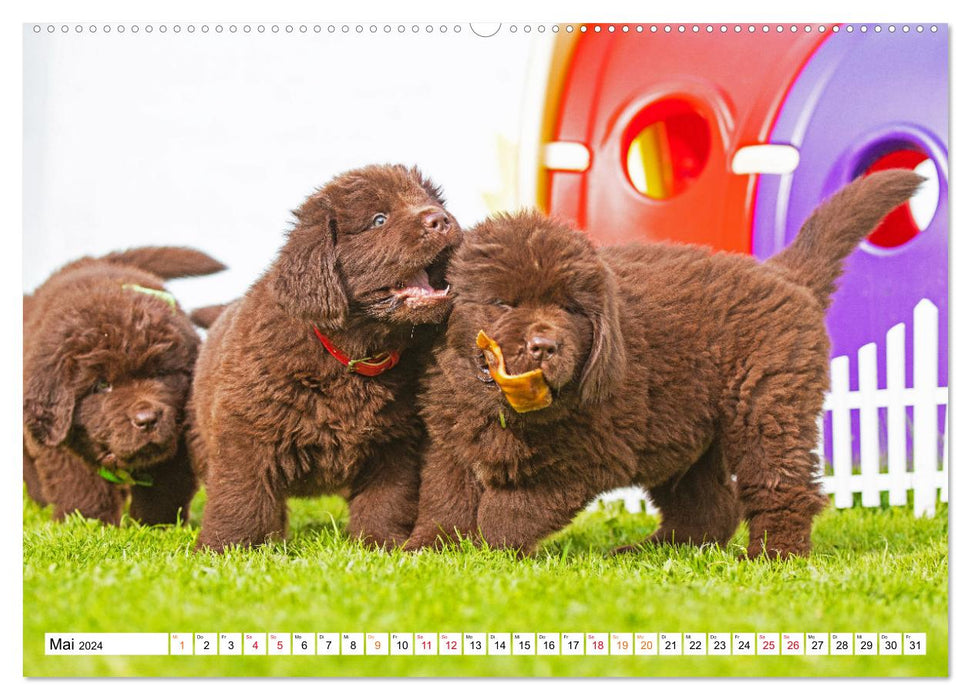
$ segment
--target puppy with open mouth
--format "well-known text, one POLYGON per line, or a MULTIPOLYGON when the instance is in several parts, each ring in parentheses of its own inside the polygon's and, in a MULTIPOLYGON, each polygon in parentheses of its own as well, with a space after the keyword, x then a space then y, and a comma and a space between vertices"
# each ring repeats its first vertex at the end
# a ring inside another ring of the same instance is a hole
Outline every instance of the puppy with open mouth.
POLYGON ((451 303, 444 275, 448 257, 460 234, 459 225, 446 209, 440 190, 413 168, 397 165, 366 167, 341 174, 312 195, 295 213, 296 224, 275 261, 242 299, 207 316, 215 317, 198 363, 190 406, 190 446, 197 471, 202 475, 208 492, 198 546, 221 550, 232 544, 255 545, 287 534, 287 497, 337 493, 349 498, 349 534, 372 544, 391 545, 406 540, 416 516, 419 478, 419 450, 423 433, 414 398, 435 325, 444 321, 451 303))
POLYGON ((468 231, 448 275, 456 297, 447 329, 426 379, 421 400, 430 443, 424 461, 418 520, 407 547, 414 550, 464 536, 480 538, 491 545, 529 551, 541 539, 566 525, 597 493, 634 484, 648 490, 663 519, 651 542, 726 544, 744 517, 751 531, 748 555, 791 556, 809 552, 812 520, 827 502, 817 481, 817 421, 827 386, 829 342, 823 319, 844 260, 884 216, 911 196, 922 179, 908 171, 885 171, 853 182, 817 209, 789 248, 763 264, 750 257, 670 244, 633 245, 595 249, 582 233, 535 213, 496 216, 468 231))

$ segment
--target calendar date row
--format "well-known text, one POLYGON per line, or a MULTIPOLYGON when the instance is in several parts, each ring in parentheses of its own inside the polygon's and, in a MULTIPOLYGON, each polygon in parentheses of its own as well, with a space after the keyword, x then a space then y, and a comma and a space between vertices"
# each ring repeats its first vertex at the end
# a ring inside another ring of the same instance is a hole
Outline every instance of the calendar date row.
POLYGON ((485 632, 391 633, 361 632, 357 633, 187 632, 183 633, 65 634, 50 633, 45 636, 45 652, 49 655, 150 655, 239 656, 267 655, 412 656, 548 656, 552 655, 599 656, 755 656, 926 655, 926 633, 809 632, 715 633, 628 632, 548 633, 485 632))

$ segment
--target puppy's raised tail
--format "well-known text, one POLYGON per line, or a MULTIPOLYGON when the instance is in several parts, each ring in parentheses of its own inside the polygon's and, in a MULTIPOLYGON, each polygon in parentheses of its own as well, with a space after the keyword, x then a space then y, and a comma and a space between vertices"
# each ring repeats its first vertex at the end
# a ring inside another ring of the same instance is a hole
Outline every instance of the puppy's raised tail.
POLYGON ((105 255, 101 259, 108 262, 131 266, 156 275, 165 280, 176 278, 199 276, 212 274, 226 269, 225 265, 206 254, 193 248, 160 246, 134 248, 105 255))
POLYGON ((925 178, 905 169, 891 169, 858 178, 840 190, 814 210, 795 239, 787 248, 768 260, 767 264, 785 269, 791 279, 811 290, 824 308, 828 308, 845 260, 891 211, 911 198, 925 178))

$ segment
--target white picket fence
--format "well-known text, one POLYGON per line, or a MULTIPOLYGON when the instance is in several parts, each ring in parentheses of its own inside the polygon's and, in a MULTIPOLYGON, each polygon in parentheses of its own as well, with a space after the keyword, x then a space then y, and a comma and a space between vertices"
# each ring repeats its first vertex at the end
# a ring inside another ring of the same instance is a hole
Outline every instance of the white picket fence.
MULTIPOLYGON (((857 354, 858 391, 849 390, 849 357, 834 357, 831 363, 831 387, 823 408, 830 413, 832 426, 832 475, 821 478, 826 492, 833 494, 836 508, 851 507, 854 494, 861 494, 862 506, 879 506, 881 492, 887 492, 890 505, 907 505, 907 491, 913 491, 914 515, 932 515, 935 511, 939 489, 942 503, 948 500, 948 469, 947 422, 948 388, 938 386, 938 352, 939 310, 930 300, 924 299, 913 310, 913 330, 912 387, 905 386, 905 323, 897 324, 886 334, 886 388, 878 390, 877 347, 874 342, 861 347, 857 354), (859 412, 859 470, 854 468, 852 457, 851 411, 859 412), (881 408, 886 410, 886 462, 882 465, 879 439, 879 412, 881 408), (943 447, 938 422, 939 406, 945 406, 943 447), (912 425, 908 420, 908 407, 912 412, 912 425), (908 441, 913 451, 908 456, 908 441)), ((818 454, 823 455, 821 441, 818 454)))
MULTIPOLYGON (((913 309, 913 328, 912 387, 906 386, 906 324, 900 323, 889 330, 886 336, 886 375, 883 389, 878 388, 877 344, 873 342, 862 347, 857 352, 858 389, 850 391, 850 361, 846 355, 831 360, 831 388, 825 397, 824 412, 830 415, 832 463, 820 477, 825 493, 833 494, 836 508, 853 506, 854 494, 860 494, 863 507, 880 506, 882 492, 886 492, 889 505, 907 505, 908 492, 913 491, 913 509, 916 516, 933 515, 938 501, 948 502, 948 438, 947 425, 948 387, 938 385, 938 354, 939 310, 930 300, 924 299, 913 309), (852 419, 853 412, 857 412, 859 421, 859 463, 854 465, 852 419), (885 410, 886 451, 880 449, 880 410, 885 410), (944 408, 943 446, 938 423, 940 406, 944 408)), ((623 500, 627 509, 633 512, 655 510, 641 489, 627 488, 601 495, 596 501, 623 500)), ((824 421, 821 415, 818 452, 824 465, 824 421)))

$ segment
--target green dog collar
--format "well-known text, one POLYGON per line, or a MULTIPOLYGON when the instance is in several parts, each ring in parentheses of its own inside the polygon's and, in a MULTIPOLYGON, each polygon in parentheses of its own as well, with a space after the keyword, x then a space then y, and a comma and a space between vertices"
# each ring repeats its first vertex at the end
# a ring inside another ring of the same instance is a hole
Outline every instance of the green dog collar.
POLYGON ((135 485, 149 487, 153 485, 151 478, 145 477, 140 480, 134 478, 131 473, 122 469, 118 469, 113 471, 103 466, 99 468, 98 473, 102 478, 111 483, 125 485, 135 485))
POLYGON ((142 286, 137 284, 122 284, 123 289, 126 289, 158 298, 164 301, 175 311, 177 307, 176 301, 173 295, 166 291, 142 286))

